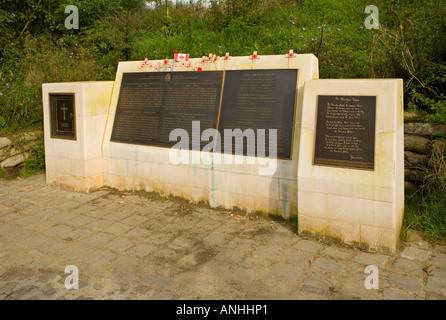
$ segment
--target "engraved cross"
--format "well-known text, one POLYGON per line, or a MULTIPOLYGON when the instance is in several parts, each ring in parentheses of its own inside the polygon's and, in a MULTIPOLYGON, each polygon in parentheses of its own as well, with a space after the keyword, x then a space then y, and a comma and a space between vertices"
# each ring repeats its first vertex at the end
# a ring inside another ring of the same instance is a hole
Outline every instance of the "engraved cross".
POLYGON ((65 103, 63 103, 63 107, 59 109, 63 111, 63 117, 64 119, 63 118, 64 122, 66 120, 66 116, 65 112, 69 109, 65 106, 65 103))

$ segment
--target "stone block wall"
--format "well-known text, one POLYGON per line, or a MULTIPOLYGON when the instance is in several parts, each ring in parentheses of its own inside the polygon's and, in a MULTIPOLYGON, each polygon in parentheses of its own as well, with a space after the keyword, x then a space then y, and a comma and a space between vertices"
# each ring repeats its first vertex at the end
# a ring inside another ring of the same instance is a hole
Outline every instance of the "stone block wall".
POLYGON ((445 144, 443 137, 446 137, 446 125, 423 122, 421 117, 414 111, 406 111, 405 114, 404 143, 405 151, 404 155, 405 159, 405 177, 406 189, 414 189, 423 183, 428 172, 429 162, 433 149, 439 146, 437 144, 445 144))
POLYGON ((7 137, 0 137, 0 166, 3 171, 6 178, 11 178, 17 175, 23 168, 23 164, 25 160, 29 157, 31 149, 41 133, 40 131, 32 131, 11 136, 7 137))

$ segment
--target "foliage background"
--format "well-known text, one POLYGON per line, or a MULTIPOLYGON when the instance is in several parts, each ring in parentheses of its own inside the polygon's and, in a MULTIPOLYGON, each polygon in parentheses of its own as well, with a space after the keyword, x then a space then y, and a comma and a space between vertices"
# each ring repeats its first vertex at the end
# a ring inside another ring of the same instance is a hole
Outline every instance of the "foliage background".
POLYGON ((321 78, 404 78, 406 107, 427 111, 427 120, 446 123, 446 99, 444 95, 446 86, 446 3, 441 0, 414 1, 404 0, 376 0, 375 4, 379 9, 380 30, 368 30, 364 27, 366 0, 220 0, 171 2, 164 0, 153 1, 133 0, 0 0, 0 133, 42 126, 41 84, 47 82, 94 80, 113 80, 118 62, 128 60, 171 58, 173 50, 190 53, 194 57, 200 57, 211 52, 220 55, 230 52, 233 56, 250 54, 255 50, 262 54, 282 54, 293 48, 296 53, 314 53, 319 59, 321 78), (79 7, 80 29, 65 29, 65 8, 68 4, 79 7))

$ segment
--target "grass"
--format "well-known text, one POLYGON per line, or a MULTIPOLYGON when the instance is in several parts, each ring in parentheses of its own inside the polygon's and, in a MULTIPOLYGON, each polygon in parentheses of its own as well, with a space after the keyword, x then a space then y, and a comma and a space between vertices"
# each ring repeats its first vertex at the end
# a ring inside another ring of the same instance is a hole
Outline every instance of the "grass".
POLYGON ((192 14, 185 20, 180 9, 173 11, 172 16, 166 27, 169 32, 162 32, 153 28, 141 34, 135 43, 134 52, 134 58, 161 59, 172 56, 172 49, 190 53, 194 57, 206 56, 211 52, 220 56, 229 51, 232 56, 249 55, 255 50, 261 55, 280 54, 286 54, 290 48, 299 53, 313 53, 319 57, 321 78, 334 76, 340 78, 368 77, 370 68, 370 33, 364 26, 363 1, 358 0, 346 2, 326 1, 307 1, 304 6, 294 4, 280 6, 280 10, 268 10, 268 7, 261 7, 253 13, 242 13, 234 18, 216 17, 213 22, 206 19, 200 20, 192 14), (344 20, 347 14, 351 17, 348 21, 344 20))
POLYGON ((446 199, 439 200, 424 194, 420 191, 419 191, 409 196, 406 200, 405 213, 401 234, 402 241, 406 239, 408 230, 413 229, 420 232, 424 239, 446 245, 446 199))
POLYGON ((405 216, 403 222, 401 237, 404 240, 407 236, 407 232, 410 228, 419 231, 426 240, 446 244, 446 142, 442 139, 438 139, 432 145, 432 153, 429 160, 429 172, 425 179, 424 184, 414 194, 406 194, 405 216))
POLYGON ((33 174, 43 172, 45 169, 45 153, 44 146, 43 133, 32 147, 30 157, 25 160, 24 165, 24 169, 18 175, 23 178, 27 177, 33 174))

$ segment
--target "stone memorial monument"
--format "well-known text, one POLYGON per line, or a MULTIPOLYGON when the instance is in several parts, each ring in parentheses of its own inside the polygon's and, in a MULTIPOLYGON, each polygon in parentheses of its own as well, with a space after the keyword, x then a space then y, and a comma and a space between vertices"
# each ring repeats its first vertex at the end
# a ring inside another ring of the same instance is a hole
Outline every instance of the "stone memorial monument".
POLYGON ((222 59, 211 54, 207 57, 187 59, 183 61, 167 60, 124 62, 119 63, 115 81, 56 83, 43 85, 46 168, 47 183, 87 193, 104 185, 124 190, 143 190, 178 196, 195 202, 204 201, 215 207, 240 208, 250 212, 261 212, 289 217, 298 216, 299 230, 341 238, 345 242, 364 242, 374 247, 396 248, 404 208, 403 181, 403 113, 401 80, 318 80, 318 59, 312 54, 297 55, 291 51, 287 54, 263 56, 255 52, 251 56, 231 57, 228 52, 222 59))

